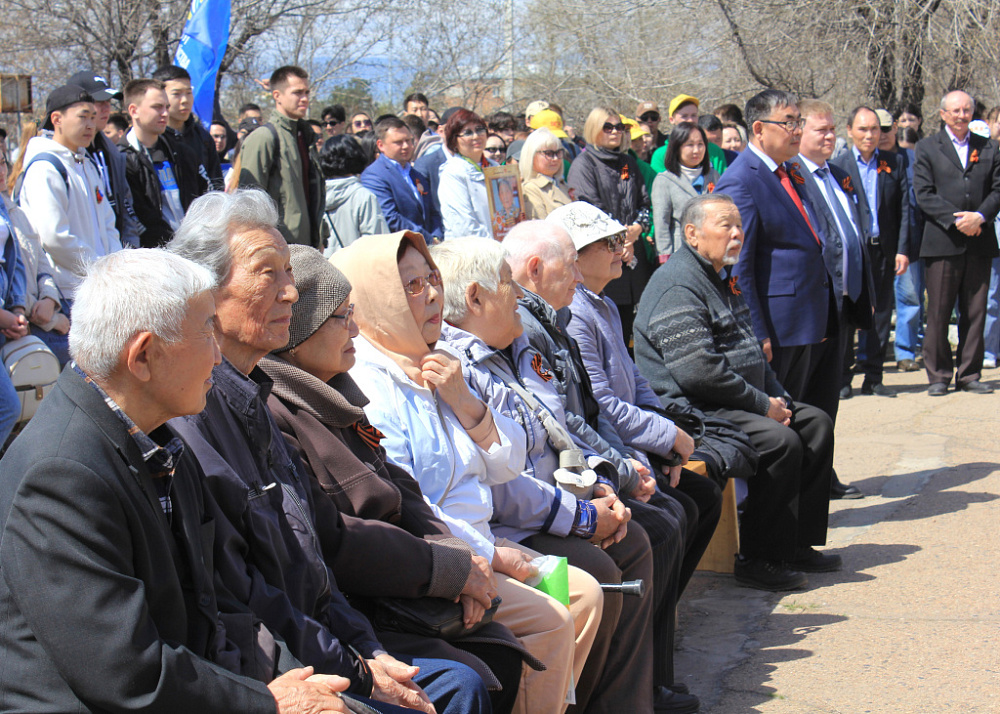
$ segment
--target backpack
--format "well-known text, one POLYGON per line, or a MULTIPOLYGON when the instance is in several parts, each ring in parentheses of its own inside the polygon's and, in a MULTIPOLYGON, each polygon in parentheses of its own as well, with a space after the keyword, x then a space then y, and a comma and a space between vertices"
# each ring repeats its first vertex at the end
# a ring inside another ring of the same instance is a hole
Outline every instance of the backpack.
POLYGON ((59 377, 60 367, 58 358, 37 336, 28 335, 19 339, 7 342, 0 351, 4 366, 9 372, 11 381, 20 399, 21 407, 18 423, 27 421, 34 415, 43 399, 52 389, 59 377))
POLYGON ((62 178, 68 193, 70 189, 70 184, 67 169, 59 157, 52 153, 48 152, 40 152, 31 159, 23 168, 21 173, 16 180, 13 192, 13 200, 20 206, 20 196, 24 178, 29 168, 35 163, 39 161, 47 162, 53 165, 62 178))

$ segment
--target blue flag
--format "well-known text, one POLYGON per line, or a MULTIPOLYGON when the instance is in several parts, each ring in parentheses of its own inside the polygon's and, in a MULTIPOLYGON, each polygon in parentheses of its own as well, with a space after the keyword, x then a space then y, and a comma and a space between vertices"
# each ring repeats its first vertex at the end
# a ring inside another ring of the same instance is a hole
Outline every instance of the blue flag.
POLYGON ((231 8, 230 0, 192 0, 191 7, 175 59, 175 64, 187 70, 191 76, 193 95, 193 110, 207 131, 210 127, 214 110, 214 98, 216 77, 227 47, 229 37, 231 8))

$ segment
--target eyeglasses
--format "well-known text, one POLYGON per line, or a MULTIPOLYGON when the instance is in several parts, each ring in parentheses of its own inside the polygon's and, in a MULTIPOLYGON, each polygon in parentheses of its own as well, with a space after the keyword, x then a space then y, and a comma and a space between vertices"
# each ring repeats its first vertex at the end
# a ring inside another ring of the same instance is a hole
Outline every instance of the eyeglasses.
POLYGON ((501 153, 505 152, 505 148, 498 146, 488 146, 483 150, 488 153, 501 153))
POLYGON ((796 120, 781 121, 771 120, 757 120, 762 122, 760 123, 772 124, 783 127, 789 134, 797 129, 802 129, 807 121, 803 117, 796 120))
POLYGON ((354 127, 371 127, 373 122, 369 119, 364 120, 353 120, 352 123, 354 127))
POLYGON ((543 156, 548 159, 553 160, 561 159, 565 152, 561 149, 557 150, 541 150, 537 152, 539 154, 543 156))
POLYGON ((458 135, 460 138, 464 138, 468 139, 477 136, 484 136, 488 133, 486 127, 480 126, 473 129, 467 129, 463 131, 458 135))
POLYGON ((626 241, 626 231, 622 231, 602 239, 605 243, 606 247, 611 253, 623 252, 626 241))
POLYGON ((321 122, 323 126, 332 127, 344 122, 341 120, 325 120, 321 122))
POLYGON ((613 124, 609 122, 605 122, 602 127, 602 131, 609 134, 615 131, 624 132, 628 129, 627 125, 623 123, 613 124))
POLYGON ((647 112, 639 117, 639 121, 646 123, 654 123, 660 121, 660 115, 656 112, 647 112))
POLYGON ((415 297, 421 295, 429 285, 439 289, 442 284, 441 273, 437 270, 433 270, 426 276, 419 276, 412 279, 403 285, 405 292, 411 296, 415 297))
POLYGON ((331 314, 329 319, 334 319, 343 320, 346 326, 352 318, 355 311, 355 307, 353 303, 348 305, 346 312, 342 314, 331 314))

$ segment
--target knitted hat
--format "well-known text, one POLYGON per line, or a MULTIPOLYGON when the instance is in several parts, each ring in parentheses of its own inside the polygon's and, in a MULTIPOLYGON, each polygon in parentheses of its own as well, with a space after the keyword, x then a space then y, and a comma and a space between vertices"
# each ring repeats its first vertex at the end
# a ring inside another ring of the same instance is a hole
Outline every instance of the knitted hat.
POLYGON ((626 230, 625 226, 592 204, 580 201, 576 201, 559 207, 552 211, 545 220, 562 227, 569 233, 575 247, 578 251, 590 244, 622 232, 626 230))
POLYGON ((293 244, 289 246, 291 263, 299 298, 292 308, 292 315, 290 327, 290 339, 287 345, 272 352, 279 353, 295 348, 314 334, 349 296, 352 288, 350 283, 341 271, 328 262, 319 251, 309 246, 293 244))

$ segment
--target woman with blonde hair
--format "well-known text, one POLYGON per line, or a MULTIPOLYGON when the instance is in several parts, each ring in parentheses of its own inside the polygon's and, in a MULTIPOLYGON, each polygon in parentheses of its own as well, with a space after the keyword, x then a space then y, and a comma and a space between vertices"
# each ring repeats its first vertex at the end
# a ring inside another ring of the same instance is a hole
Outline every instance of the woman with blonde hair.
POLYGON ((524 208, 527 219, 543 219, 557 207, 571 202, 570 189, 563 177, 563 162, 564 150, 558 137, 549 128, 539 128, 532 132, 525 141, 521 151, 519 164, 524 198, 524 208))

